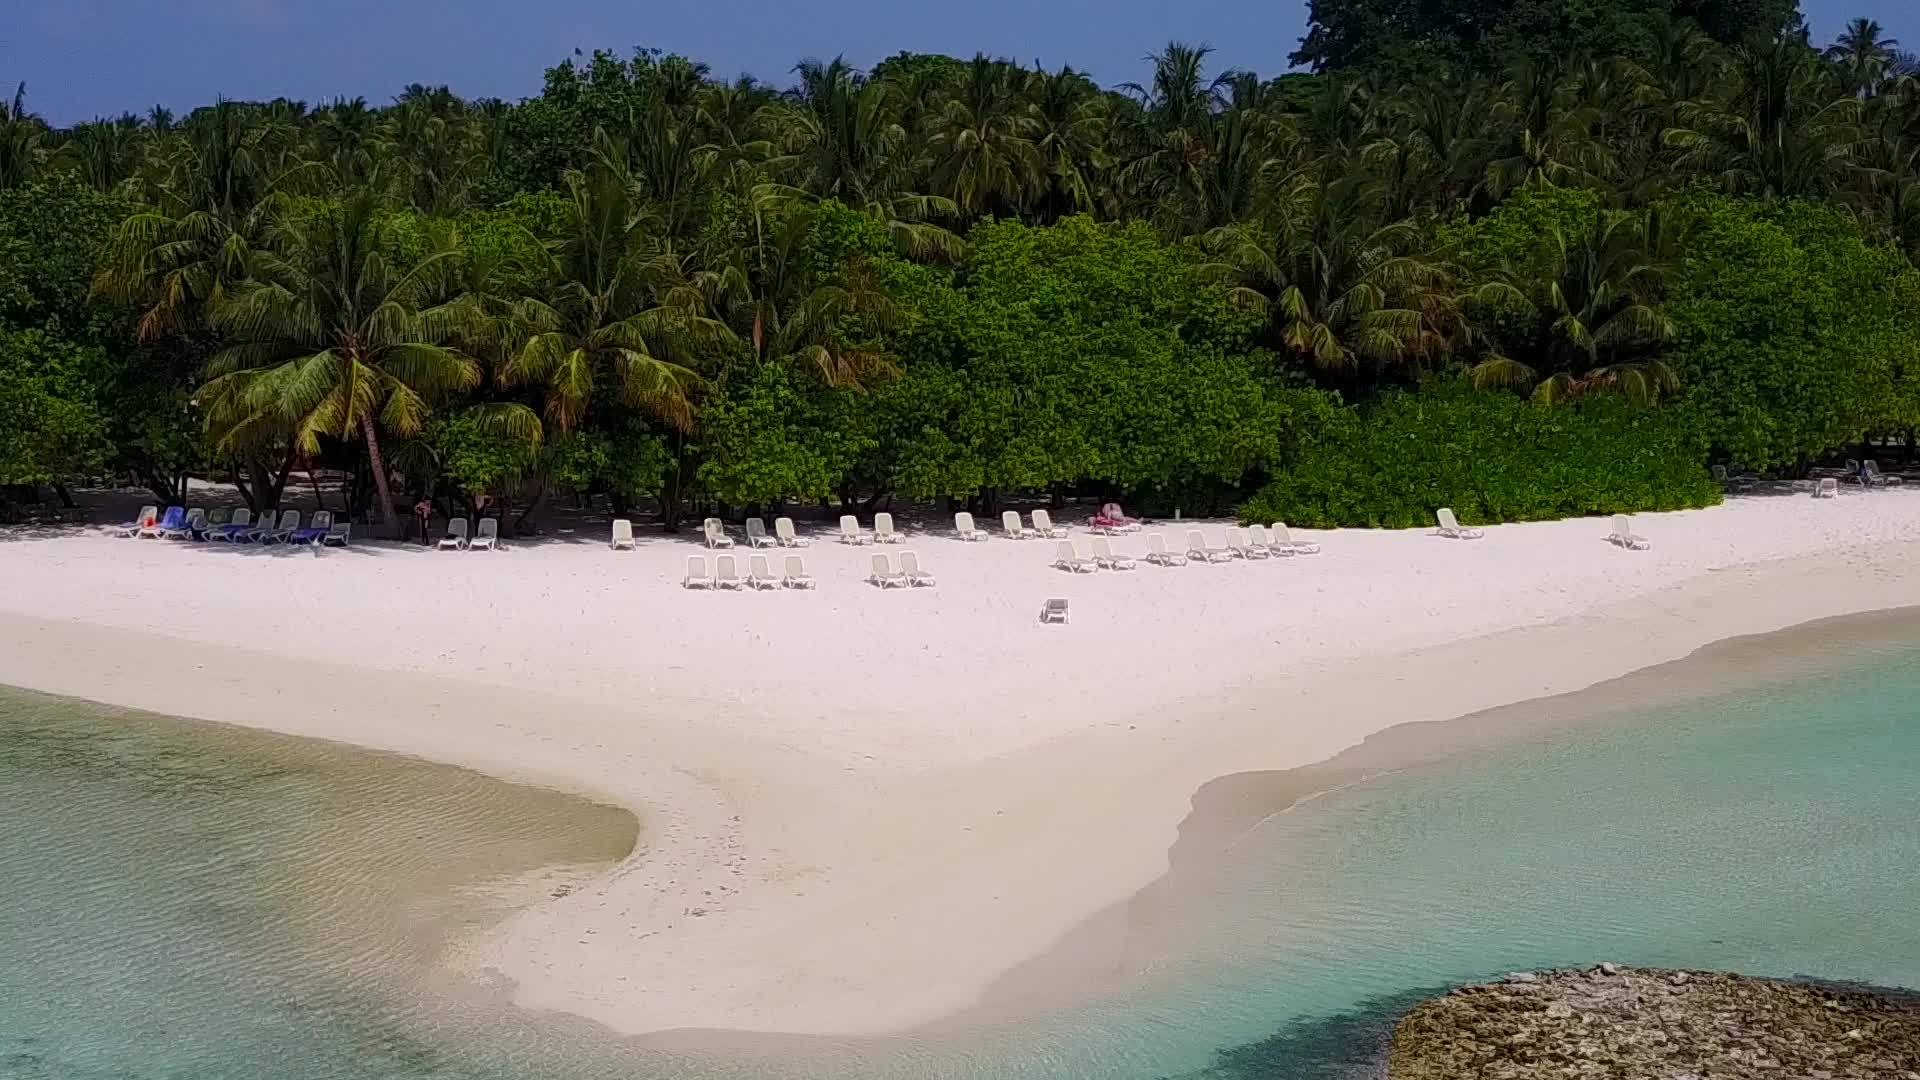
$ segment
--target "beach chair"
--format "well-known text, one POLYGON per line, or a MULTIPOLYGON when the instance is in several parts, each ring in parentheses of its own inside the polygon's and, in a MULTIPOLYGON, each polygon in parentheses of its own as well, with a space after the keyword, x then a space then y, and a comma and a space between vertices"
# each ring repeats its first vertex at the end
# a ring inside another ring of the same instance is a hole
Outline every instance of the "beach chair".
POLYGON ((692 555, 687 558, 685 575, 683 579, 683 587, 690 589, 713 589, 715 582, 713 577, 709 571, 707 559, 704 555, 692 555))
POLYGON ((915 553, 911 551, 902 551, 899 556, 900 572, 909 585, 917 587, 930 587, 936 584, 934 576, 920 567, 915 553))
POLYGON ((1115 535, 1139 531, 1141 527, 1140 523, 1126 516, 1118 503, 1109 502, 1102 505, 1100 512, 1091 519, 1089 525, 1097 533, 1115 535))
POLYGON ((758 517, 749 517, 745 524, 745 532, 750 548, 771 547, 776 545, 775 539, 767 533, 762 519, 758 517))
POLYGON ((160 538, 170 531, 178 532, 185 524, 185 508, 180 506, 169 506, 157 521, 148 516, 145 524, 139 527, 137 535, 141 538, 160 538))
POLYGON ((1263 546, 1256 546, 1252 543, 1248 530, 1237 526, 1227 529, 1227 548, 1236 557, 1245 560, 1265 559, 1271 556, 1271 551, 1263 546))
POLYGON ((1134 570, 1137 564, 1132 558, 1114 553, 1106 537, 1098 537, 1091 542, 1091 556, 1097 566, 1106 569, 1118 571, 1134 570))
POLYGON ((1320 546, 1314 542, 1294 540, 1291 536, 1288 527, 1284 523, 1276 522, 1269 525, 1270 545, 1276 550, 1285 549, 1296 555, 1308 555, 1320 553, 1320 546))
POLYGON ((779 581, 771 572, 767 556, 760 554, 752 554, 749 558, 748 585, 755 590, 766 589, 778 589, 779 581))
POLYGON ((276 524, 270 512, 263 514, 255 528, 249 534, 249 539, 253 542, 261 544, 286 542, 300 526, 301 514, 295 510, 284 510, 276 524))
POLYGON ((963 541, 986 541, 990 536, 984 531, 977 528, 972 513, 963 511, 954 514, 954 524, 956 536, 963 541))
POLYGON ((163 524, 160 530, 160 539, 176 539, 195 540, 204 535, 205 523, 205 509, 195 507, 187 510, 184 517, 176 527, 168 528, 163 524))
POLYGON ((709 549, 724 549, 733 547, 734 541, 726 535, 724 523, 718 517, 707 517, 703 523, 703 534, 706 545, 709 549))
POLYGON ((1019 514, 1015 511, 1009 510, 1003 512, 1001 519, 1003 527, 1010 539, 1019 540, 1028 538, 1030 534, 1024 529, 1019 514))
POLYGON ((289 537, 289 542, 319 544, 331 531, 333 514, 326 510, 317 510, 307 526, 296 530, 289 537))
POLYGON ((320 546, 350 547, 351 522, 336 522, 329 529, 327 535, 320 540, 320 546))
MULTIPOLYGON (((1725 489, 1732 492, 1739 492, 1749 490, 1758 482, 1759 477, 1749 474, 1730 474, 1725 465, 1713 465, 1709 468, 1713 479, 1725 489)), ((1856 466, 1849 462, 1850 470, 1856 466)))
POLYGON ((905 577, 894 569, 890 556, 880 553, 871 555, 869 583, 881 588, 901 587, 907 585, 905 577))
POLYGON ((1235 556, 1229 549, 1208 546, 1199 530, 1189 530, 1187 534, 1188 550, 1186 554, 1190 560, 1208 563, 1230 562, 1235 556))
POLYGON ((1293 553, 1289 546, 1275 546, 1270 530, 1264 525, 1256 524, 1247 527, 1248 540, 1252 547, 1266 552, 1273 557, 1290 557, 1293 553))
POLYGON ((1456 539, 1479 539, 1484 535, 1482 529, 1460 526, 1452 510, 1444 507, 1436 511, 1437 526, 1435 534, 1445 538, 1456 539))
POLYGON ((859 545, 871 544, 874 538, 872 533, 862 529, 858 524, 857 518, 853 515, 842 515, 839 520, 841 542, 846 544, 859 545))
POLYGON ((612 520, 611 529, 610 547, 614 550, 631 550, 635 548, 635 540, 630 519, 620 518, 612 520))
POLYGON ((745 583, 739 576, 735 557, 729 553, 716 556, 715 565, 714 584, 721 589, 735 590, 744 588, 745 583))
POLYGON ((1819 479, 1812 493, 1814 498, 1837 498, 1839 493, 1838 482, 1833 476, 1819 479))
POLYGON ((483 550, 495 551, 499 550, 499 518, 483 518, 478 521, 476 531, 468 546, 468 550, 483 550))
POLYGON ((448 521, 445 533, 436 547, 441 550, 461 550, 466 548, 468 544, 469 521, 465 518, 455 518, 448 521))
POLYGON ((1056 558, 1052 564, 1052 567, 1074 573, 1093 573, 1098 569, 1097 565, 1089 559, 1082 558, 1073 542, 1063 540, 1056 544, 1056 558))
POLYGON ((1867 460, 1861 463, 1861 478, 1864 486, 1895 486, 1904 484, 1904 478, 1899 476, 1891 476, 1880 471, 1877 461, 1873 460, 1867 460))
POLYGON ((251 510, 244 508, 233 510, 231 520, 227 523, 208 529, 207 540, 214 542, 236 542, 241 539, 251 530, 251 510))
POLYGON ((1049 512, 1043 509, 1037 509, 1032 512, 1033 530, 1043 538, 1051 538, 1056 539, 1067 538, 1070 534, 1066 528, 1055 526, 1052 521, 1049 512))
POLYGON ((1612 519, 1612 533, 1608 536, 1609 541, 1623 548, 1631 550, 1645 550, 1650 548, 1650 541, 1643 537, 1636 536, 1632 531, 1630 521, 1627 515, 1614 515, 1612 519))
POLYGON ((874 538, 879 543, 885 544, 898 543, 902 538, 902 534, 895 531, 891 514, 887 512, 875 513, 874 520, 874 538))
POLYGON ((806 573, 801 555, 791 554, 784 558, 784 572, 781 583, 784 587, 794 589, 813 589, 815 580, 806 573))
POLYGON ((1044 601, 1039 616, 1039 621, 1043 624, 1056 623, 1065 624, 1069 623, 1069 611, 1068 600, 1061 598, 1051 598, 1044 601))
POLYGON ((118 526, 113 530, 120 538, 133 538, 138 536, 143 528, 155 522, 159 513, 158 505, 143 505, 133 521, 118 526))
POLYGON ((1147 548, 1146 561, 1161 566, 1184 566, 1189 561, 1185 555, 1167 550, 1163 535, 1155 533, 1147 536, 1147 548))
POLYGON ((775 524, 775 533, 777 544, 782 547, 796 548, 809 546, 810 540, 798 536, 791 518, 783 516, 776 519, 775 524))

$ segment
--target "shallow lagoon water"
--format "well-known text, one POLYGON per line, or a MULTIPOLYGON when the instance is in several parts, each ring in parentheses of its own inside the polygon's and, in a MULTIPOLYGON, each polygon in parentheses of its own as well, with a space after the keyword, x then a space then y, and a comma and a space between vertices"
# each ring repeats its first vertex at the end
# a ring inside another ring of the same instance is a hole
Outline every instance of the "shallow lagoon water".
MULTIPOLYGON (((1441 761, 1379 775, 1254 822, 1232 838, 1229 854, 1182 889, 1177 924, 1121 989, 1082 1006, 967 1029, 853 1041, 707 1038, 702 1053, 670 1052, 565 1018, 524 1013, 448 978, 434 959, 465 927, 483 924, 528 888, 564 887, 632 845, 633 820, 615 809, 388 755, 21 694, 0 695, 0 977, 0 1077, 510 1078, 828 1076, 979 1078, 1346 1076, 1367 1058, 1394 1012, 1433 988, 1519 969, 1606 959, 1920 987, 1920 634, 1791 678, 1637 708, 1441 761)), ((1525 708, 1572 709, 1567 698, 1525 708)))

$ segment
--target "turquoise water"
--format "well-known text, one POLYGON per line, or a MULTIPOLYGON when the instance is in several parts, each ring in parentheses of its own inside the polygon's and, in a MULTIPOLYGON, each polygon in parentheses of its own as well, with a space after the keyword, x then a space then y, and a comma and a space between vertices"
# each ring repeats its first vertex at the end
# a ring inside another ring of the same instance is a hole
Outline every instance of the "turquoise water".
POLYGON ((1372 780, 1268 819, 1235 841, 1232 861, 1195 884, 1173 939, 1129 988, 1095 1003, 988 1029, 863 1041, 751 1041, 754 1055, 670 1055, 563 1018, 532 1016, 422 978, 453 911, 472 923, 482 916, 431 898, 479 878, 517 874, 554 859, 591 864, 630 839, 607 810, 447 770, 353 751, 177 722, 128 723, 102 709, 39 698, 0 695, 0 1059, 0 1078, 135 1077, 417 1078, 736 1077, 1252 1078, 1345 1076, 1400 1007, 1433 988, 1519 969, 1606 959, 1920 986, 1920 643, 1877 650, 1838 672, 1572 726, 1547 736, 1372 780))

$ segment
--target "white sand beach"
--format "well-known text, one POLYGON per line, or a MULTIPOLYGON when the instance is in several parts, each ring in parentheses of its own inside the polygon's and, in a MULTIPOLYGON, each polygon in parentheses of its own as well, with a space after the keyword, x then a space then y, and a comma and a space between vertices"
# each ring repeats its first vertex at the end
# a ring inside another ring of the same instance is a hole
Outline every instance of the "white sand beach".
MULTIPOLYGON (((1441 719, 1575 689, 1682 656, 1710 642, 1842 614, 1920 604, 1920 491, 1847 491, 1837 500, 1753 494, 1709 510, 1635 517, 1652 550, 1630 553, 1604 542, 1605 519, 1499 526, 1477 541, 1446 541, 1421 531, 1296 533, 1324 546, 1316 556, 1071 576, 1050 568, 1053 544, 908 535, 937 588, 881 591, 863 583, 870 553, 817 536, 804 554, 818 590, 707 594, 678 586, 694 537, 643 532, 636 551, 609 551, 600 527, 485 554, 375 544, 328 552, 0 531, 0 684, 390 749, 606 798, 641 815, 641 845, 625 863, 574 893, 528 908, 464 950, 457 963, 510 980, 521 1004, 571 1011, 630 1033, 689 1028, 853 1035, 926 1025, 1022 988, 1003 978, 1017 967, 1036 993, 1074 993, 1127 977, 1118 943, 1078 942, 1049 975, 1031 963, 1085 920, 1157 878, 1196 788, 1223 774, 1307 765, 1397 723, 1441 719), (1034 616, 1047 596, 1071 600, 1072 624, 1041 627, 1034 616)), ((1176 549, 1192 522, 1159 527, 1176 549)))

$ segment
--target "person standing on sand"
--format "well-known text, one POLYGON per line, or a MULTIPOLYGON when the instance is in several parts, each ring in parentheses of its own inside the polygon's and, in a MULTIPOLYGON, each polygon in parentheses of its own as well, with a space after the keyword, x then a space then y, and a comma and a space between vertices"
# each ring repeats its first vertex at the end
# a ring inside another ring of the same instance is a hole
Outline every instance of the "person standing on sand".
POLYGON ((423 498, 415 504, 413 509, 419 523, 419 533, 421 546, 429 546, 428 528, 432 511, 432 505, 430 500, 423 498))

